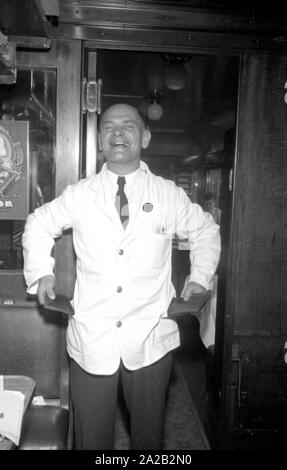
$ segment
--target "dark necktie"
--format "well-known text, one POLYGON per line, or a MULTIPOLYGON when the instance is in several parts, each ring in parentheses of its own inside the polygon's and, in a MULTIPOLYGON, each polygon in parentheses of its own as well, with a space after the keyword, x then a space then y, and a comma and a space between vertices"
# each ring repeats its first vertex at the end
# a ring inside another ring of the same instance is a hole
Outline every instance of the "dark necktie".
POLYGON ((125 177, 119 176, 117 181, 118 185, 118 190, 116 194, 116 202, 115 200, 116 207, 118 212, 124 229, 125 229, 129 221, 129 212, 128 201, 126 195, 124 191, 124 187, 126 182, 125 177))

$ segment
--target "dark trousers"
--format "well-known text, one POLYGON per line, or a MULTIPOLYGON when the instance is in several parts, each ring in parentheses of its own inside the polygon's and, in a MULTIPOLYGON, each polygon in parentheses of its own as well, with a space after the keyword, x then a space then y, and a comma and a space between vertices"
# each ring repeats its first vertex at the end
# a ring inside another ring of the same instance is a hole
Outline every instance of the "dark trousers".
POLYGON ((75 361, 71 360, 71 391, 74 413, 74 432, 76 449, 105 450, 113 450, 115 421, 117 408, 119 379, 121 380, 124 397, 130 417, 130 448, 134 450, 149 449, 158 450, 162 449, 166 406, 166 395, 171 371, 172 355, 169 353, 161 359, 152 365, 133 371, 129 371, 121 364, 117 372, 112 375, 95 375, 85 372, 75 361))

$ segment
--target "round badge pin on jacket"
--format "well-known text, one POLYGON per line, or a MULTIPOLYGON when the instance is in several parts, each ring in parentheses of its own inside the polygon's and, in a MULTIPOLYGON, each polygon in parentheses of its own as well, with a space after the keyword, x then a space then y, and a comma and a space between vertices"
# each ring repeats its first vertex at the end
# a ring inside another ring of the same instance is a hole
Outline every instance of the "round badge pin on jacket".
POLYGON ((143 211, 146 212, 151 212, 153 209, 153 204, 148 202, 149 203, 145 203, 143 206, 143 211))

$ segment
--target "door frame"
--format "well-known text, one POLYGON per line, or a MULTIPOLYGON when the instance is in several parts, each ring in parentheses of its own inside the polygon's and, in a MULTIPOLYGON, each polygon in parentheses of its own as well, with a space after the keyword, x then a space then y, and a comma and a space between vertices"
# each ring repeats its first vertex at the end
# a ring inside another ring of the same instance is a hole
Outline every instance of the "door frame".
MULTIPOLYGON (((239 100, 241 93, 242 83, 240 79, 242 72, 242 61, 243 53, 235 50, 231 51, 222 49, 221 53, 217 50, 216 54, 206 49, 194 50, 191 46, 190 50, 186 48, 181 51, 186 54, 197 54, 231 56, 238 57, 239 64, 238 71, 237 110, 233 159, 229 154, 226 171, 229 175, 225 177, 230 180, 226 185, 229 191, 228 204, 228 214, 231 216, 227 227, 225 227, 225 241, 228 237, 229 245, 225 251, 224 266, 221 270, 225 270, 224 279, 229 279, 227 274, 230 270, 231 236, 233 224, 233 209, 234 203, 233 186, 234 175, 237 157, 238 116, 239 100)), ((214 357, 212 361, 216 376, 214 384, 216 389, 217 398, 223 396, 225 362, 227 361, 225 344, 226 338, 225 325, 229 315, 226 308, 230 308, 230 291, 229 282, 227 281, 223 293, 223 289, 221 286, 220 293, 222 297, 221 302, 217 302, 217 313, 220 307, 220 317, 216 316, 216 331, 214 357)), ((107 50, 118 50, 119 52, 131 51, 135 51, 135 46, 131 44, 126 44, 115 47, 115 44, 104 46, 96 41, 84 41, 83 48, 85 52, 84 56, 89 62, 89 58, 95 62, 92 64, 88 64, 87 73, 87 79, 92 80, 96 80, 101 77, 97 77, 97 55, 98 51, 107 50)), ((87 153, 87 167, 92 171, 98 167, 97 136, 97 122, 98 118, 96 112, 91 113, 87 113, 87 132, 86 136, 91 149, 87 153)), ((155 52, 170 51, 170 47, 163 47, 141 46, 136 49, 140 52, 155 52)), ((215 417, 219 423, 220 416, 215 417)))

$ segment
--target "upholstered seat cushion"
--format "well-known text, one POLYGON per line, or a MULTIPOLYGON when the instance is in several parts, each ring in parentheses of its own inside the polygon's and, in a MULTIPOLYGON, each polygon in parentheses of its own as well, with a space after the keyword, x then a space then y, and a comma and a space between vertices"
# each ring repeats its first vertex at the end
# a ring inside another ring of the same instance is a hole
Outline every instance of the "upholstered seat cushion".
POLYGON ((24 419, 21 435, 21 440, 18 449, 21 450, 62 450, 66 449, 69 418, 69 411, 59 406, 31 406, 24 419))

